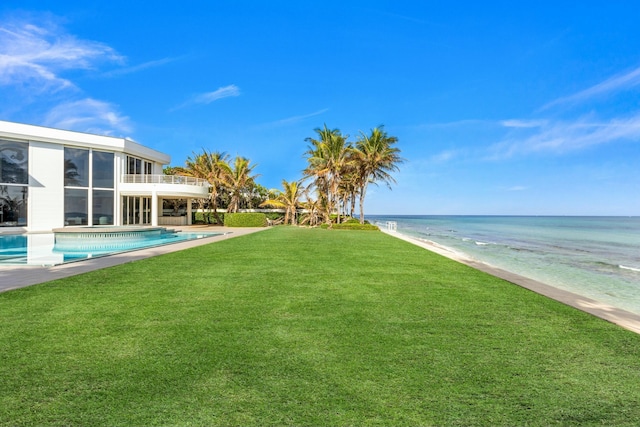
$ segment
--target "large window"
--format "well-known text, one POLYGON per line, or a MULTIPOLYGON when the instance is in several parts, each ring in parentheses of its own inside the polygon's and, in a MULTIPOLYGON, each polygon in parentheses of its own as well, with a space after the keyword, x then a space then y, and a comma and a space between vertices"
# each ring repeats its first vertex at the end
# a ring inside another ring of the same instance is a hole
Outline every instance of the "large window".
POLYGON ((65 168, 65 186, 84 187, 89 187, 89 150, 69 148, 65 148, 64 151, 65 158, 64 162, 65 168))
POLYGON ((114 225, 114 154, 112 153, 65 147, 64 152, 65 178, 65 225, 114 225))
POLYGON ((113 217, 114 207, 114 192, 111 190, 96 190, 94 189, 92 194, 93 220, 93 225, 113 225, 114 215, 113 217))
POLYGON ((27 216, 28 186, 0 185, 0 227, 21 226, 27 226, 27 216))
POLYGON ((27 226, 28 184, 29 179, 28 168, 28 144, 19 142, 0 140, 0 227, 15 226, 27 226))
POLYGON ((65 225, 88 225, 88 189, 73 189, 65 188, 64 194, 65 200, 65 225))
POLYGON ((92 156, 93 154, 92 171, 93 187, 104 188, 114 188, 114 154, 105 152, 93 151, 92 156))

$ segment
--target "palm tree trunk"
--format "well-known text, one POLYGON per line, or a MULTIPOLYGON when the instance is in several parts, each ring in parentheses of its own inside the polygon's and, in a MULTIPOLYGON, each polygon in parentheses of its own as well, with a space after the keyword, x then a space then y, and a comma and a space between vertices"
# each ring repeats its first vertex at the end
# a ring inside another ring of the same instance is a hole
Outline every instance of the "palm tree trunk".
POLYGON ((361 187, 360 196, 360 223, 364 225, 364 218, 365 220, 364 213, 364 204, 367 187, 366 183, 361 187))

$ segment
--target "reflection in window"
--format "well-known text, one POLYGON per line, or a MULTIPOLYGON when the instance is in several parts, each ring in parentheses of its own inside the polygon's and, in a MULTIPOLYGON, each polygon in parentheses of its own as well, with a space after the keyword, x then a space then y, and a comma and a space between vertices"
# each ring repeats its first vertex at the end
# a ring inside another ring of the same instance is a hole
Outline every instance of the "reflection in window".
POLYGON ((28 144, 16 142, 0 140, 0 183, 11 184, 28 184, 28 144))
POLYGON ((114 192, 109 190, 93 190, 93 208, 92 212, 93 216, 93 225, 114 225, 114 192))
POLYGON ((77 149, 65 147, 64 152, 65 182, 64 181, 65 186, 69 186, 88 187, 89 183, 88 176, 89 178, 89 150, 77 149))
POLYGON ((0 185, 0 227, 25 226, 27 225, 28 186, 9 185, 0 185))
POLYGON ((92 156, 92 171, 93 187, 108 188, 114 188, 114 154, 105 152, 93 151, 92 156))
POLYGON ((65 225, 88 225, 88 190, 84 189, 72 189, 66 188, 64 193, 65 219, 65 225))

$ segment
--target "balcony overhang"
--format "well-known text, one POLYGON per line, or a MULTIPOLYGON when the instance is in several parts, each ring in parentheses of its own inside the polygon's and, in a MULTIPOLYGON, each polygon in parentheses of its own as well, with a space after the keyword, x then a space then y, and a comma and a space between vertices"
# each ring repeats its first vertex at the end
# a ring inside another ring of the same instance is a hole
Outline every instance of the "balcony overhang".
POLYGON ((205 180, 190 177, 170 175, 123 175, 119 187, 119 193, 123 195, 136 196, 134 195, 147 196, 155 195, 170 198, 209 198, 209 183, 205 180))

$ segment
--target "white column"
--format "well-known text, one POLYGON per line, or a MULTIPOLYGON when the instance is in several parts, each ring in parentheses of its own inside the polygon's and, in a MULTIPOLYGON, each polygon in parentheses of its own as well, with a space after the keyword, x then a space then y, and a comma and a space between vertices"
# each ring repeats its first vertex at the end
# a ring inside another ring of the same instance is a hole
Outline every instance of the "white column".
POLYGON ((158 198, 157 193, 155 189, 152 190, 151 204, 151 208, 152 226, 158 226, 158 198))
POLYGON ((189 198, 187 200, 187 225, 192 225, 192 200, 193 199, 189 198))

